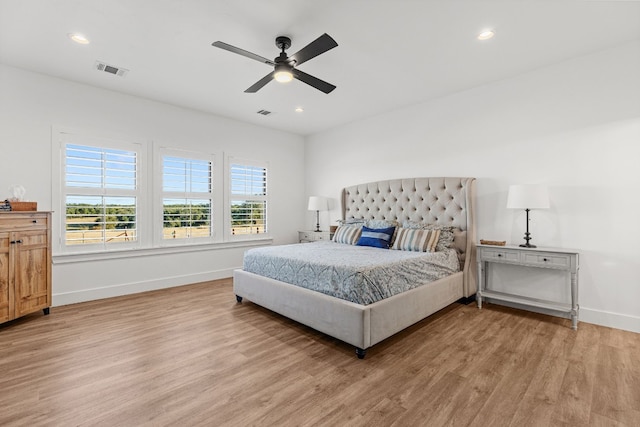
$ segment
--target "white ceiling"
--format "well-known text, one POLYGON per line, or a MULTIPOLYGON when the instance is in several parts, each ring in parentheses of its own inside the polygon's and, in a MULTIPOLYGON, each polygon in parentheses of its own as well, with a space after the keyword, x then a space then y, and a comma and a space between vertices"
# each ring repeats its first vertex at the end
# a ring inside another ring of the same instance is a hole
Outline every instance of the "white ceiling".
POLYGON ((522 0, 321 0, 0 0, 0 59, 2 63, 82 83, 304 135, 527 72, 534 69, 640 38, 640 1, 522 0), (288 53, 293 54, 326 31, 340 46, 301 65, 299 69, 338 86, 327 95, 297 80, 284 85, 273 81, 254 95, 243 91, 271 71, 267 65, 211 46, 212 41, 220 40, 271 59, 278 55, 274 37, 287 34, 293 41, 288 53), (96 59, 131 71, 123 78, 94 70, 96 59), (82 32, 92 42, 84 47, 69 40, 67 33, 82 32), (495 28, 496 36, 489 41, 479 42, 475 36, 484 28, 495 28), (267 117, 256 114, 261 108, 274 112, 267 117), (298 106, 305 108, 303 114, 293 111, 298 106))

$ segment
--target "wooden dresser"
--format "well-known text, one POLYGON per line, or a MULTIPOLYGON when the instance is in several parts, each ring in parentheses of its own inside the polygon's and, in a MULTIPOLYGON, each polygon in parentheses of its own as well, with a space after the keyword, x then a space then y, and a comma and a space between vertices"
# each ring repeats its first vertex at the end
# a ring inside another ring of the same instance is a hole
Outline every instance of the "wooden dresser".
POLYGON ((8 321, 39 310, 43 310, 44 314, 48 314, 52 299, 51 280, 51 212, 0 212, 0 323, 8 321))

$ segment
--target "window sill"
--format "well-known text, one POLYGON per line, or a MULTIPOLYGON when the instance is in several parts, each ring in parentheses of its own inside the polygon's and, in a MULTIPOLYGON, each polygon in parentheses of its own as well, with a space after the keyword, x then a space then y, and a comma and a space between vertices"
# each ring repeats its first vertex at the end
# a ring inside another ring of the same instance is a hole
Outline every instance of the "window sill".
POLYGON ((167 246, 150 248, 104 251, 53 255, 52 260, 53 264, 65 264, 117 259, 163 255, 215 250, 235 248, 254 247, 272 245, 273 238, 257 238, 255 239, 229 242, 185 245, 175 246, 167 246))

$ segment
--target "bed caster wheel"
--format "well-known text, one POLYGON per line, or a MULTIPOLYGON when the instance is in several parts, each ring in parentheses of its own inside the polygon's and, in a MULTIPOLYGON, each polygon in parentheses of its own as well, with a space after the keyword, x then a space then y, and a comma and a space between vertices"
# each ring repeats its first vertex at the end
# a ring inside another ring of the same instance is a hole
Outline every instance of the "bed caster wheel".
POLYGON ((366 349, 356 348, 358 347, 356 347, 355 351, 358 358, 363 360, 366 354, 366 349))
POLYGON ((236 300, 238 303, 242 303, 243 297, 236 295, 236 300))

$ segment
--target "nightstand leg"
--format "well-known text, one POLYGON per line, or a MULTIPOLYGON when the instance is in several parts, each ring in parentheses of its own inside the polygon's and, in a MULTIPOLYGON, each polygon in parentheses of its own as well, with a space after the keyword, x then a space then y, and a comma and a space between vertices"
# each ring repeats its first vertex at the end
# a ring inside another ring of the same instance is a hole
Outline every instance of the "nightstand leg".
POLYGON ((571 302, 572 304, 571 311, 572 329, 577 330, 578 320, 578 312, 579 308, 578 303, 578 277, 577 273, 571 273, 571 302))
POLYGON ((477 263, 478 267, 478 273, 477 271, 478 277, 478 281, 476 295, 477 304, 479 309, 483 308, 482 307, 482 292, 484 280, 484 263, 480 261, 480 262, 477 263))

